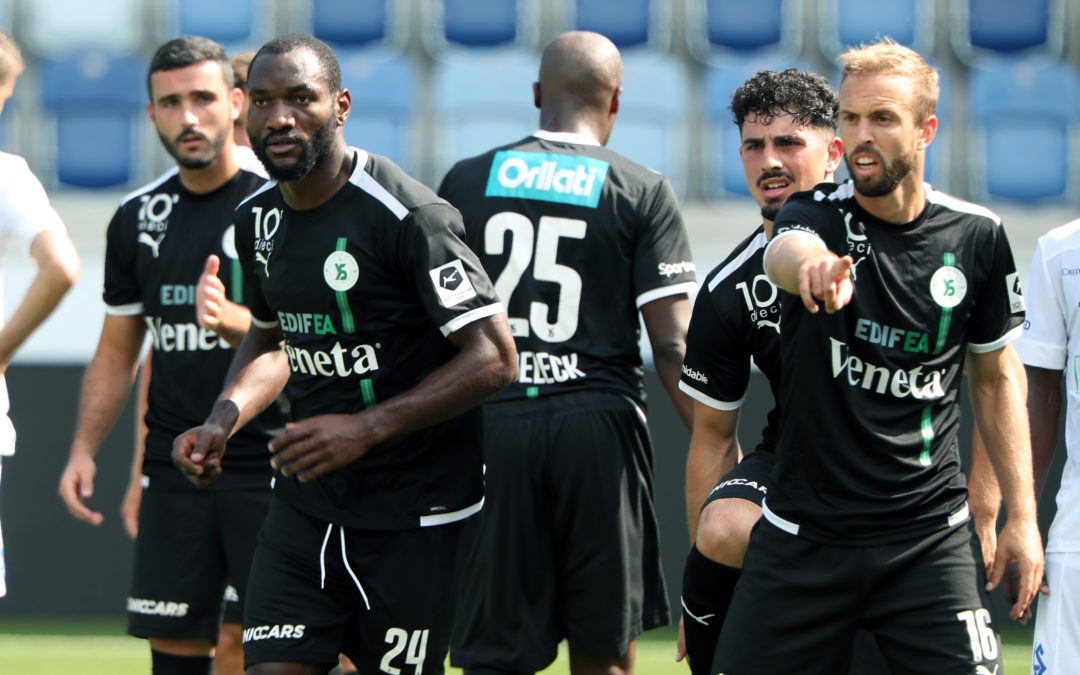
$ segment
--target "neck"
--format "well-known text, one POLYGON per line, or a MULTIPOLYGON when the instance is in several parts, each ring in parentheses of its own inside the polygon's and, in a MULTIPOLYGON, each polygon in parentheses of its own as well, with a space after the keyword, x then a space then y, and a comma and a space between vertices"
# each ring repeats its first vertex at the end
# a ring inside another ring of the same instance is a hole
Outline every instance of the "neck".
POLYGON ((306 210, 315 208, 327 202, 350 179, 356 154, 339 138, 340 142, 334 144, 330 154, 307 175, 299 179, 279 183, 282 195, 287 205, 295 210, 306 210))
POLYGON ((180 182, 189 191, 198 194, 209 193, 219 188, 233 178, 239 170, 239 166, 234 155, 234 146, 230 143, 225 143, 218 158, 208 166, 196 169, 190 169, 178 164, 180 182))
POLYGON ((763 225, 764 231, 768 240, 772 240, 774 225, 774 221, 766 219, 763 219, 763 225))
POLYGON ((869 197, 862 195, 856 188, 855 195, 856 200, 863 209, 873 216, 885 222, 899 224, 908 223, 916 219, 925 207, 926 197, 920 173, 917 178, 913 173, 902 181, 891 193, 878 197, 869 197))
POLYGON ((582 114, 580 110, 576 110, 572 113, 566 113, 559 109, 546 109, 541 112, 540 128, 546 131, 556 133, 572 133, 586 135, 606 145, 608 135, 599 121, 587 115, 582 114))

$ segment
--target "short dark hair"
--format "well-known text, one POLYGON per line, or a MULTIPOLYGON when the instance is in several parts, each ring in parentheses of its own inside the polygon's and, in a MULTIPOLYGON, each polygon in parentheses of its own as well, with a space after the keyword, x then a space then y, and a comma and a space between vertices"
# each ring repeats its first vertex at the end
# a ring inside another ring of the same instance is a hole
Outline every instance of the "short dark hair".
POLYGON ((337 57, 331 47, 324 42, 310 35, 305 34, 293 33, 274 38, 262 46, 253 58, 249 67, 249 73, 255 62, 262 54, 281 55, 286 54, 298 49, 305 48, 311 50, 317 58, 331 93, 335 94, 342 90, 342 82, 340 65, 337 57))
POLYGON ((787 114, 803 125, 834 130, 838 129, 838 97, 824 77, 799 69, 791 68, 781 72, 766 70, 754 74, 733 93, 730 107, 736 124, 740 130, 749 115, 767 124, 778 115, 787 114))
POLYGON ((206 61, 215 61, 221 66, 225 83, 231 88, 233 84, 233 71, 229 60, 222 45, 210 39, 198 36, 182 36, 166 42, 159 46, 152 57, 147 77, 148 92, 152 101, 151 77, 154 73, 182 68, 206 61))
POLYGON ((235 54, 230 58, 230 62, 233 72, 233 86, 247 92, 247 76, 250 63, 256 53, 253 51, 244 51, 235 54))

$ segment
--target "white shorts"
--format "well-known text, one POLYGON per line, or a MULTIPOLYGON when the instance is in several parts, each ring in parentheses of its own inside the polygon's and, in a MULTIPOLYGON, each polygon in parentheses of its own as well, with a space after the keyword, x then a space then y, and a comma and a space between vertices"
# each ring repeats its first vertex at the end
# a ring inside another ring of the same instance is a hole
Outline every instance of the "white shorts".
POLYGON ((1045 556, 1045 574, 1050 590, 1050 595, 1038 595, 1035 627, 1033 640, 1032 671, 1035 675, 1074 672, 1080 662, 1080 553, 1050 553, 1045 556))

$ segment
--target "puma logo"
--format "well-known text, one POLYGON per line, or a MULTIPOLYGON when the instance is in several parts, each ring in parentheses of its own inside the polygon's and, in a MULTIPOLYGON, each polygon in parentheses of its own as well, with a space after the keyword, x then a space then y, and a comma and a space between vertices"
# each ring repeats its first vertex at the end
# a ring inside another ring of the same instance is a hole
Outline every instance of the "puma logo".
POLYGON ((255 257, 256 261, 262 263, 266 277, 269 278, 268 261, 268 256, 264 255, 261 251, 255 251, 255 257))
POLYGON ((156 240, 150 236, 147 232, 141 232, 137 240, 140 243, 146 244, 151 248, 155 259, 159 257, 159 248, 161 243, 165 237, 165 233, 161 233, 156 240))

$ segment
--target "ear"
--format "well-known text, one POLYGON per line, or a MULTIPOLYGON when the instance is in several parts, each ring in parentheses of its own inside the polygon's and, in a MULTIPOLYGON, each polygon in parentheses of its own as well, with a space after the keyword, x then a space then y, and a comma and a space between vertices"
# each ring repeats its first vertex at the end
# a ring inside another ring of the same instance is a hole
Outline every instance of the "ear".
POLYGON ((620 86, 613 92, 609 108, 609 114, 613 115, 617 114, 619 110, 620 100, 620 96, 623 90, 624 89, 620 86))
POLYGON ((156 120, 155 116, 154 107, 152 102, 146 104, 146 109, 149 117, 152 123, 156 124, 156 120))
POLYGON ((343 88, 338 94, 335 99, 335 114, 337 118, 339 126, 343 126, 347 120, 351 111, 351 94, 348 89, 343 88))
POLYGON ((839 166, 843 158, 843 146, 841 138, 835 135, 827 145, 826 172, 828 176, 831 176, 839 166))
POLYGON ((244 92, 239 88, 235 87, 231 89, 230 96, 232 107, 231 118, 234 122, 238 120, 242 110, 245 96, 244 92))
POLYGON ((533 90, 534 98, 534 105, 537 109, 541 109, 541 105, 542 95, 540 82, 534 82, 532 86, 533 90))
POLYGON ((917 129, 917 149, 925 151, 935 137, 938 126, 938 118, 934 115, 929 115, 917 129))

